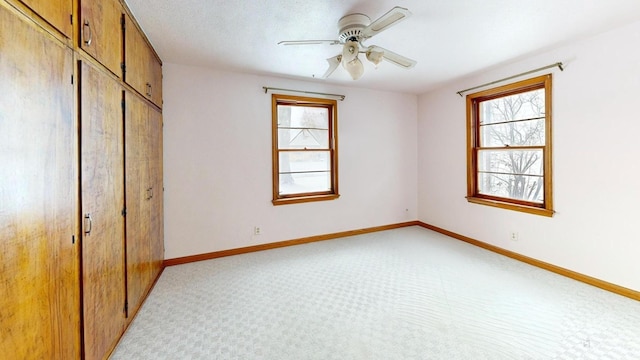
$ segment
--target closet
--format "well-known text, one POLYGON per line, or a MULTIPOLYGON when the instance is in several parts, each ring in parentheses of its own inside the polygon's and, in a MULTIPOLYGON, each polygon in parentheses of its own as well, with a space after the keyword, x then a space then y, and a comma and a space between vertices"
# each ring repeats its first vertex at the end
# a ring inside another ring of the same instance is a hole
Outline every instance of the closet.
POLYGON ((119 84, 85 62, 80 63, 80 107, 81 189, 83 230, 82 245, 82 283, 85 355, 90 359, 99 359, 114 346, 124 328, 126 315, 125 260, 125 238, 124 215, 125 205, 124 182, 124 154, 122 104, 122 89, 119 84))
POLYGON ((60 41, 40 31, 18 15, 14 9, 0 5, 0 276, 0 350, 0 358, 25 359, 77 359, 80 355, 80 315, 78 311, 80 298, 78 217, 77 127, 74 113, 73 52, 60 41))
POLYGON ((3 292, 0 298, 0 359, 104 359, 109 356, 161 272, 164 253, 163 230, 162 135, 162 73, 161 62, 122 0, 0 0, 0 148, 0 282, 3 292))
POLYGON ((127 273, 128 303, 129 309, 136 311, 140 305, 149 283, 158 276, 164 253, 163 245, 154 240, 162 236, 163 222, 162 206, 163 200, 162 169, 162 139, 161 135, 162 123, 161 113, 145 103, 132 93, 125 92, 125 146, 127 150, 125 158, 126 180, 126 203, 127 273))

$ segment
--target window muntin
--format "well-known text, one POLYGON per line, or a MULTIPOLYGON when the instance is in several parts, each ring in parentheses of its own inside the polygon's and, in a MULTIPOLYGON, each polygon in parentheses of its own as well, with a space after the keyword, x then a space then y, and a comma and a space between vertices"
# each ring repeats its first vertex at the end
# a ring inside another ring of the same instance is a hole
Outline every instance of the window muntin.
POLYGON ((337 114, 337 105, 336 100, 281 95, 275 94, 272 96, 273 118, 273 204, 279 204, 334 199, 338 197, 337 184, 337 136, 336 132, 337 114))
POLYGON ((549 216, 552 216, 551 180, 551 74, 531 79, 469 95, 467 99, 468 128, 468 201, 549 216))

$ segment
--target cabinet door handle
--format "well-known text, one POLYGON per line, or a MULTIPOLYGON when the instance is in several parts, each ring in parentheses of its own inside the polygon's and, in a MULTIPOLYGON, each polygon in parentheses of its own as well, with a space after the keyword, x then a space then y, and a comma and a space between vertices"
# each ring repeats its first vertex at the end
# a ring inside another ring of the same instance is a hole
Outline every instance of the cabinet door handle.
POLYGON ((91 215, 90 213, 86 213, 84 217, 85 227, 84 225, 85 231, 85 235, 88 236, 89 236, 92 230, 92 220, 91 215))
POLYGON ((149 97, 153 96, 152 95, 152 85, 150 83, 146 83, 146 95, 149 97))
POLYGON ((85 20, 84 24, 83 25, 83 38, 85 38, 84 43, 86 44, 84 45, 90 46, 92 41, 92 30, 90 24, 88 20, 85 20), (89 34, 88 39, 85 35, 84 37, 84 30, 85 28, 89 30, 89 34))

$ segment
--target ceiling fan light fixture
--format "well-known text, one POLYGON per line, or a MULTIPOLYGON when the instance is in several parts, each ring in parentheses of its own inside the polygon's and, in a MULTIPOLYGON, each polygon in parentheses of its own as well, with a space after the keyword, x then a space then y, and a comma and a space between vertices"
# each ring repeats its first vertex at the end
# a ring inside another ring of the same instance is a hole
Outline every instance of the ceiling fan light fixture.
POLYGON ((346 63, 354 60, 357 58, 359 51, 359 45, 357 41, 355 40, 350 40, 346 42, 345 43, 343 47, 342 57, 343 63, 346 63))
POLYGON ((376 69, 378 65, 383 59, 384 53, 385 52, 379 51, 375 51, 369 48, 366 52, 366 58, 375 65, 376 69))
POLYGON ((353 60, 348 62, 343 62, 343 66, 347 71, 349 73, 353 80, 357 80, 363 75, 364 71, 364 66, 362 62, 357 57, 353 60))

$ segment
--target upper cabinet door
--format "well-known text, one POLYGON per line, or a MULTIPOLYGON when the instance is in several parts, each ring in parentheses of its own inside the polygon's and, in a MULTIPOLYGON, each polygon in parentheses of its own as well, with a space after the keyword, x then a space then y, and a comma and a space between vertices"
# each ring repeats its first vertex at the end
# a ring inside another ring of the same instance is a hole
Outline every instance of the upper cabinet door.
POLYGON ((72 25, 71 20, 73 1, 71 0, 20 0, 22 2, 52 25, 68 38, 71 38, 72 32, 72 25))
POLYGON ((139 93, 151 101, 158 106, 162 108, 162 68, 160 60, 156 57, 155 53, 148 43, 143 35, 129 17, 125 16, 125 82, 130 85, 139 93))
POLYGON ((73 52, 26 22, 0 4, 0 293, 0 359, 80 359, 79 272, 79 247, 77 215, 78 188, 77 157, 77 128, 74 118, 73 52))
POLYGON ((81 48, 119 77, 123 76, 121 67, 123 59, 122 50, 122 22, 123 10, 118 0, 81 0, 79 32, 81 48))

